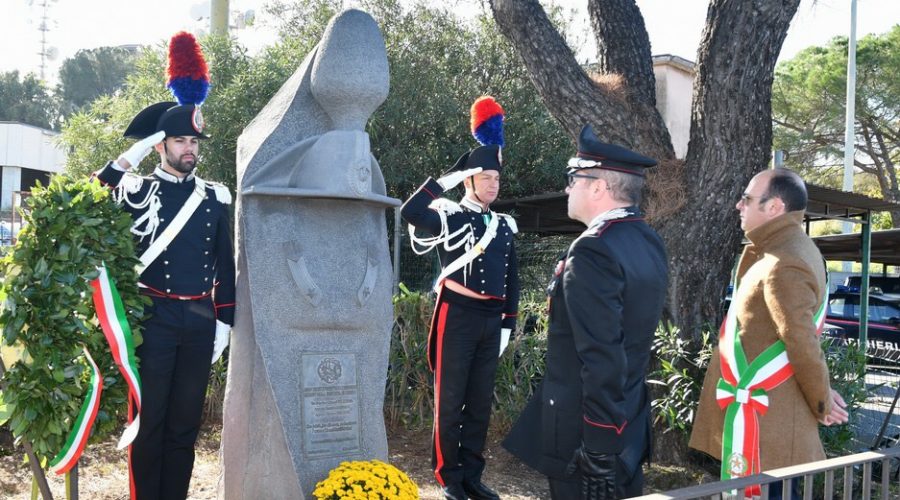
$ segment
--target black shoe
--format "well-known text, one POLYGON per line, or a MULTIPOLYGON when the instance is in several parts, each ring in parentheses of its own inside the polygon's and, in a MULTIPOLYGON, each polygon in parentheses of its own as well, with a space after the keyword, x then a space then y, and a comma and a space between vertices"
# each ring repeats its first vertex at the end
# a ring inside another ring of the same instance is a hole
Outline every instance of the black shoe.
POLYGON ((443 493, 446 500, 467 500, 466 492, 463 487, 460 483, 450 483, 442 488, 443 493))
POLYGON ((477 481, 464 481, 462 484, 463 489, 468 496, 473 500, 500 500, 500 496, 482 482, 479 480, 477 481))

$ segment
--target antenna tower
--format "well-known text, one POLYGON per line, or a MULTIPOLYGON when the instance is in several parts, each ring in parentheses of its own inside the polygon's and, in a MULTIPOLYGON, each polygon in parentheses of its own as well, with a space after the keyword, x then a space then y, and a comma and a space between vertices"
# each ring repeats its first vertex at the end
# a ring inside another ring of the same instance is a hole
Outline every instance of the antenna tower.
POLYGON ((48 13, 51 3, 58 0, 40 0, 37 5, 41 8, 41 12, 40 23, 38 29, 41 33, 41 50, 37 53, 41 57, 40 70, 40 76, 41 80, 45 80, 45 73, 48 60, 53 60, 56 56, 56 48, 48 45, 47 38, 47 34, 51 29, 48 13))

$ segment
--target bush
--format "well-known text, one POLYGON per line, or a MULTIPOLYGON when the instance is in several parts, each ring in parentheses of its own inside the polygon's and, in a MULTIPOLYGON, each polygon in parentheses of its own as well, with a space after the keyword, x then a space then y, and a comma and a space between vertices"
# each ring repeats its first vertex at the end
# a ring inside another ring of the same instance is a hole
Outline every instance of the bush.
POLYGON ((669 323, 662 323, 657 329, 653 349, 659 368, 650 374, 647 381, 649 385, 656 385, 662 387, 661 396, 651 402, 654 415, 654 424, 665 423, 666 432, 673 431, 683 436, 685 440, 690 436, 695 412, 698 406, 704 375, 712 353, 710 328, 703 329, 699 346, 683 338, 678 328, 669 323))
POLYGON ((854 430, 858 422, 860 405, 866 400, 867 392, 865 381, 865 354, 860 350, 849 345, 842 347, 832 345, 835 339, 825 338, 822 342, 822 347, 825 354, 832 386, 845 400, 849 414, 849 421, 847 425, 819 426, 820 437, 828 457, 834 457, 859 452, 854 446, 854 430))
POLYGON ((410 291, 405 285, 400 283, 400 292, 394 299, 394 323, 389 358, 389 367, 385 394, 384 411, 386 419, 390 425, 401 425, 406 428, 419 428, 431 425, 433 410, 433 375, 428 368, 427 359, 427 337, 433 305, 433 297, 427 293, 410 291))
POLYGON ((509 345, 500 359, 495 380, 493 409, 492 414, 495 425, 502 430, 510 428, 533 395, 540 384, 544 375, 548 322, 546 298, 541 294, 524 295, 519 305, 519 319, 516 330, 513 334, 509 345))

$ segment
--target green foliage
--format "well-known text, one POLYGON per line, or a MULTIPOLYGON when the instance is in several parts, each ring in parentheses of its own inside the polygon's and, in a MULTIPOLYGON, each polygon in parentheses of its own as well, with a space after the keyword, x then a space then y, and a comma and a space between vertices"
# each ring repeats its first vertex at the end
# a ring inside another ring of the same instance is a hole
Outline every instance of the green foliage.
POLYGON ((21 79, 18 71, 0 73, 0 121, 15 121, 38 127, 49 129, 55 129, 58 124, 58 104, 42 81, 33 74, 24 75, 21 79))
MULTIPOLYGON (((372 14, 383 31, 391 72, 391 91, 385 103, 375 112, 368 125, 373 153, 379 161, 391 196, 404 198, 429 175, 437 175, 448 168, 460 154, 477 145, 468 130, 469 107, 482 94, 493 94, 506 110, 507 121, 503 197, 508 197, 563 189, 562 167, 572 150, 571 142, 544 108, 512 46, 497 31, 489 18, 483 17, 472 23, 462 21, 447 9, 417 5, 405 9, 397 0, 366 0, 359 6, 372 14)), ((236 187, 235 149, 237 137, 299 65, 323 34, 327 21, 343 7, 339 0, 299 0, 275 2, 267 7, 280 21, 281 40, 253 58, 232 39, 208 37, 201 40, 211 71, 212 89, 203 109, 211 139, 201 144, 200 176, 236 187)), ((171 99, 164 86, 165 46, 144 50, 116 99, 101 97, 83 111, 70 117, 63 131, 63 142, 71 148, 67 171, 73 175, 85 175, 125 151, 130 143, 120 135, 136 113, 151 103, 171 99)), ((144 172, 159 160, 154 153, 141 165, 144 172)))
POLYGON ((703 377, 712 354, 711 329, 707 327, 703 329, 699 346, 692 342, 684 339, 680 334, 680 330, 670 323, 659 324, 653 346, 653 351, 657 359, 659 368, 651 374, 647 380, 648 384, 661 386, 663 396, 651 402, 654 415, 654 423, 665 422, 667 430, 673 430, 687 438, 691 431, 695 412, 699 403, 703 377))
POLYGON ((433 377, 427 365, 427 338, 433 304, 433 300, 428 294, 410 291, 405 285, 400 283, 400 292, 394 299, 394 324, 389 359, 389 369, 386 386, 384 410, 387 421, 392 425, 401 425, 406 428, 414 428, 430 424, 433 411, 433 377))
POLYGON ((495 381, 494 393, 493 420, 497 427, 504 430, 510 428, 533 395, 543 379, 547 346, 548 321, 546 296, 542 294, 523 295, 519 305, 519 321, 506 350, 500 358, 495 381))
MULTIPOLYGON (((792 59, 779 64, 776 70, 772 99, 774 130, 774 148, 787 151, 786 165, 801 171, 806 179, 820 184, 836 187, 841 185, 844 144, 848 41, 846 37, 837 37, 824 47, 809 47, 792 59)), ((892 166, 900 154, 900 135, 896 129, 900 117, 900 84, 895 76, 900 70, 900 24, 886 33, 866 36, 858 41, 855 111, 856 151, 855 166, 874 178, 873 187, 876 194, 895 201, 900 200, 897 175, 892 166)))
POLYGON ((226 386, 229 350, 227 347, 222 356, 212 365, 209 374, 203 413, 205 422, 221 423, 224 404, 224 398, 226 386))
POLYGON ((56 92, 62 103, 64 114, 68 114, 89 104, 101 95, 110 95, 115 93, 125 82, 126 77, 131 73, 134 67, 135 54, 131 50, 121 47, 99 47, 99 48, 79 50, 74 56, 65 60, 62 65, 59 72, 59 82, 56 92))
MULTIPOLYGON (((165 55, 161 48, 157 49, 147 48, 136 59, 134 72, 127 77, 126 84, 116 97, 101 96, 85 109, 70 116, 62 130, 62 141, 69 149, 65 172, 73 177, 85 177, 108 161, 116 159, 133 142, 121 136, 127 125, 138 112, 149 104, 165 100, 171 100, 171 96, 164 86, 164 73, 165 55)), ((158 163, 158 156, 151 154, 139 166, 136 171, 148 172, 153 164, 158 163)))
POLYGON ((390 196, 404 198, 428 176, 437 176, 451 166, 462 153, 477 145, 469 132, 469 108, 479 95, 493 95, 504 108, 506 117, 502 196, 511 197, 561 190, 563 186, 562 168, 573 150, 570 140, 547 112, 528 77, 528 73, 513 47, 498 31, 490 18, 482 16, 473 23, 462 22, 446 8, 427 7, 420 4, 408 11, 403 11, 396 1, 364 1, 363 8, 373 13, 384 35, 391 71, 391 91, 386 102, 377 110, 368 126, 373 152, 384 172, 390 196))
POLYGON ((827 455, 831 458, 858 452, 854 445, 854 433, 859 415, 858 411, 868 395, 868 390, 865 383, 865 354, 859 349, 849 345, 832 345, 835 339, 825 338, 822 342, 822 347, 825 354, 832 386, 845 400, 849 414, 849 423, 845 425, 819 426, 820 436, 827 455))
POLYGON ((120 293, 137 345, 140 341, 139 322, 143 315, 144 298, 138 294, 135 252, 130 228, 132 218, 113 203, 108 189, 86 179, 74 180, 58 174, 47 188, 37 186, 27 200, 23 216, 25 223, 12 253, 0 260, 0 271, 5 277, 1 293, 5 296, 0 314, 3 344, 24 349, 23 357, 11 365, 0 382, 9 418, 9 428, 16 437, 31 442, 39 459, 52 458, 60 449, 80 408, 89 385, 90 369, 82 351, 85 346, 94 358, 104 378, 104 389, 92 439, 99 440, 116 430, 126 410, 127 386, 117 369, 95 314, 90 281, 97 277, 99 265, 104 262, 120 293))

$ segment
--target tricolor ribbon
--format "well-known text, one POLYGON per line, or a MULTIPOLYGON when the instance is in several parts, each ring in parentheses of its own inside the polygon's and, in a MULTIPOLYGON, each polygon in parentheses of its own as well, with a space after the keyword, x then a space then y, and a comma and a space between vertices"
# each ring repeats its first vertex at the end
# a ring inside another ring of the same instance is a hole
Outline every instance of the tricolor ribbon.
MULTIPOLYGON (((118 443, 119 450, 126 447, 135 439, 140 425, 139 414, 141 405, 141 383, 134 352, 133 337, 120 296, 103 263, 98 269, 100 274, 91 284, 93 290, 93 300, 100 325, 111 351, 114 361, 129 387, 129 422, 118 443), (131 418, 132 414, 138 415, 132 422, 131 418)), ((91 385, 78 417, 62 449, 50 463, 51 471, 60 474, 66 473, 76 464, 82 453, 98 411, 102 389, 102 375, 85 347, 84 352, 92 368, 91 385)))
POLYGON ((60 474, 66 473, 76 464, 82 453, 85 446, 100 405, 100 398, 103 384, 99 369, 86 348, 84 348, 84 353, 92 369, 91 383, 79 414, 67 439, 62 449, 49 463, 51 471, 60 474))
MULTIPOLYGON (((768 392, 790 378, 793 374, 784 342, 780 339, 767 348, 749 364, 741 344, 740 327, 736 319, 737 284, 736 280, 731 303, 720 330, 720 360, 722 376, 719 380, 716 389, 717 402, 725 412, 722 446, 721 480, 760 473, 759 426, 758 417, 766 413, 769 405, 768 392)), ((826 279, 825 296, 813 319, 817 334, 821 333, 824 324, 828 287, 826 279)), ((748 497, 758 496, 762 493, 758 484, 746 488, 745 493, 748 497)))

